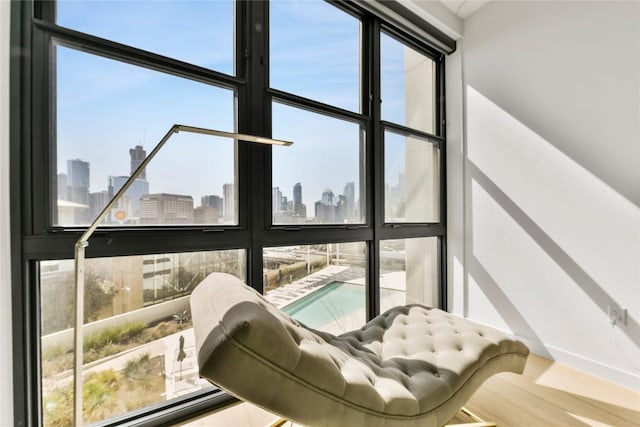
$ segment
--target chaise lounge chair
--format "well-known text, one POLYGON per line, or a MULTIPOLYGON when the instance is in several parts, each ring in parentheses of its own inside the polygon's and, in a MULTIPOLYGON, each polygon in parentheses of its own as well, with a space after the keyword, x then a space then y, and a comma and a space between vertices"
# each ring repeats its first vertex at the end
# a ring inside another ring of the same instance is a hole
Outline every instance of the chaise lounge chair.
POLYGON ((359 329, 336 336, 309 328, 274 307, 258 293, 235 277, 227 274, 213 273, 197 286, 191 297, 191 303, 200 375, 235 396, 299 424, 313 426, 331 426, 438 427, 447 423, 462 407, 480 385, 493 374, 506 371, 522 373, 529 350, 525 345, 496 331, 437 309, 416 305, 395 307, 378 316, 359 329))

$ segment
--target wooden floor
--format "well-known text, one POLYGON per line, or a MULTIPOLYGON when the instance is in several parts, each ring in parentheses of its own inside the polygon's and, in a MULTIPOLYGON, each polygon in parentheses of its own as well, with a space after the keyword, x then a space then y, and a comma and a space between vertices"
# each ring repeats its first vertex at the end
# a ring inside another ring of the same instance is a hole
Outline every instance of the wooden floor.
MULTIPOLYGON (((492 377, 478 390, 466 406, 470 410, 485 420, 496 422, 498 426, 613 426, 617 427, 630 426, 640 426, 640 393, 597 378, 562 364, 553 362, 535 355, 530 355, 523 375, 503 374, 492 377)), ((458 422, 470 422, 463 414, 452 421, 458 422)))
MULTIPOLYGON (((530 355, 523 375, 505 374, 496 375, 486 382, 476 393, 466 406, 469 410, 487 421, 494 421, 500 427, 606 426, 622 427, 629 426, 640 427, 640 393, 597 378, 562 364, 553 362, 535 355, 530 355)), ((179 425, 183 427, 210 426, 233 427, 250 427, 267 426, 278 417, 246 403, 242 403, 231 408, 179 425)), ((463 414, 459 414, 450 423, 473 422, 463 414)))

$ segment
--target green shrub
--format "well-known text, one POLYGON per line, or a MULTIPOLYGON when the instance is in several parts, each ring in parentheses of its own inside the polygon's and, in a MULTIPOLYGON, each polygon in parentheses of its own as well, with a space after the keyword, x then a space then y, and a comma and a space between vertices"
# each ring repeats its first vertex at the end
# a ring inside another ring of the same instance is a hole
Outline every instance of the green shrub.
POLYGON ((85 379, 83 386, 83 402, 84 410, 89 412, 101 405, 118 389, 118 381, 116 372, 112 369, 109 369, 88 375, 85 379))
POLYGON ((117 373, 112 369, 101 371, 88 375, 85 379, 83 386, 83 413, 86 421, 99 421, 109 416, 112 412, 115 403, 112 398, 118 391, 120 384, 117 373))
POLYGON ((123 325, 123 338, 127 340, 133 339, 140 335, 147 327, 146 323, 142 322, 131 322, 123 325))
POLYGON ((51 391, 43 396, 43 414, 46 426, 57 427, 68 427, 72 426, 72 407, 73 403, 72 396, 72 389, 70 385, 62 388, 51 391))
POLYGON ((97 351, 106 346, 112 344, 122 344, 133 339, 141 334, 147 326, 144 322, 131 322, 117 326, 104 328, 88 336, 84 341, 83 350, 86 352, 93 350, 97 351))
POLYGON ((59 344, 52 344, 42 349, 42 361, 49 361, 59 357, 61 357, 68 353, 72 352, 72 349, 66 346, 59 344))
POLYGON ((126 379, 133 380, 138 380, 147 378, 150 374, 152 369, 151 359, 149 353, 144 353, 138 357, 131 359, 127 361, 123 370, 124 375, 126 379))
MULTIPOLYGON (((143 354, 127 362, 122 371, 115 371, 111 369, 88 374, 84 377, 83 392, 83 419, 85 423, 94 423, 161 401, 165 392, 165 380, 162 374, 164 365, 162 357, 152 357, 148 354, 143 354)), ((43 423, 45 427, 72 427, 73 391, 72 384, 66 381, 66 384, 43 390, 43 423)))

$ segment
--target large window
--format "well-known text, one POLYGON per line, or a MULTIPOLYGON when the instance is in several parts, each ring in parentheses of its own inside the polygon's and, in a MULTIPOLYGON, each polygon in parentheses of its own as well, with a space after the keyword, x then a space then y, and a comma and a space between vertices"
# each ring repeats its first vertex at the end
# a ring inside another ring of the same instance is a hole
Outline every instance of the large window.
POLYGON ((360 327, 369 319, 392 306, 409 303, 446 307, 443 266, 445 229, 443 90, 443 54, 421 39, 381 20, 359 3, 298 0, 248 1, 93 1, 60 0, 15 2, 16 52, 26 52, 13 62, 20 75, 12 85, 16 130, 12 143, 12 192, 19 220, 14 232, 15 309, 16 419, 27 425, 66 426, 72 423, 74 368, 82 373, 82 423, 113 426, 122 423, 169 425, 231 403, 233 399, 198 376, 189 308, 189 294, 210 272, 227 272, 244 280, 277 306, 309 326, 337 334, 360 327), (137 169, 140 173, 95 231, 86 250, 83 301, 74 301, 74 248, 77 240, 137 169), (174 124, 293 140, 293 147, 273 147, 214 136, 177 132, 147 165, 148 156, 174 124), (74 311, 83 306, 81 363, 74 367, 74 311))
POLYGON ((380 272, 381 304, 382 310, 398 305, 413 304, 424 304, 437 307, 439 290, 438 281, 438 239, 434 237, 389 240, 382 241, 380 247, 380 272))
MULTIPOLYGON (((84 312, 83 381, 83 420, 88 423, 100 422, 149 405, 174 399, 213 386, 198 376, 194 337, 189 310, 189 295, 198 283, 212 272, 227 272, 243 279, 246 269, 246 258, 243 250, 218 251, 92 258, 86 263, 84 312)), ((72 425, 72 386, 70 375, 73 364, 73 317, 73 260, 50 260, 40 262, 41 315, 41 376, 44 426, 72 425)))
POLYGON ((290 107, 279 103, 273 103, 273 137, 297 141, 290 149, 273 151, 273 198, 272 207, 274 224, 285 224, 360 223, 364 221, 361 208, 364 182, 361 182, 363 167, 364 133, 359 124, 313 113, 303 109, 290 107))
MULTIPOLYGON (((89 224, 101 211, 172 125, 179 124, 229 131, 234 131, 234 91, 170 75, 57 45, 55 53, 57 181, 54 189, 57 201, 57 218, 53 223, 66 226, 89 224)), ((233 140, 183 134, 175 136, 134 182, 124 197, 106 218, 105 225, 194 224, 236 224, 237 220, 235 191, 226 190, 237 187, 235 176, 235 158, 233 140), (216 167, 211 167, 211 159, 216 159, 216 167)))
POLYGON ((381 81, 382 119, 430 133, 435 133, 437 104, 436 91, 436 65, 433 59, 386 33, 381 33, 381 81))
POLYGON ((57 21, 59 25, 183 61, 229 74, 234 73, 234 0, 203 1, 199 0, 174 1, 104 0, 97 1, 58 0, 57 5, 57 21))
POLYGON ((361 69, 360 42, 361 27, 360 20, 325 2, 318 1, 276 0, 271 3, 270 16, 270 83, 271 87, 352 111, 360 111, 360 73, 361 69))
POLYGON ((440 160, 438 142, 423 138, 391 131, 385 131, 384 136, 384 155, 385 167, 384 171, 385 193, 385 221, 397 223, 408 222, 438 222, 440 217, 440 160))

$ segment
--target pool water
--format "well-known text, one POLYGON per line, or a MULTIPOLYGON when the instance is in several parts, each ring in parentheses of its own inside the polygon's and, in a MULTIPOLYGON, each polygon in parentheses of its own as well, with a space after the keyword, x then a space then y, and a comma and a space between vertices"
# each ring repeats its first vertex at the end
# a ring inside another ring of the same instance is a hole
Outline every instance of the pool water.
MULTIPOLYGON (((365 309, 365 286, 341 282, 332 282, 317 290, 287 305, 282 308, 285 312, 297 320, 312 328, 320 329, 321 327, 345 317, 361 309, 365 309)), ((389 298, 393 294, 403 294, 405 292, 387 289, 381 289, 381 298, 389 298)))

